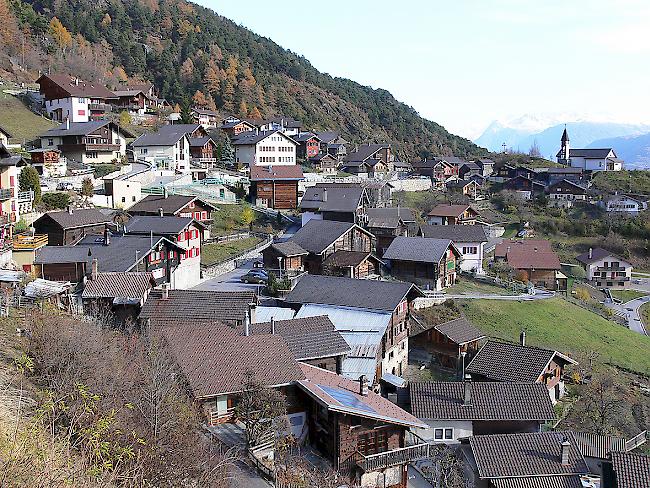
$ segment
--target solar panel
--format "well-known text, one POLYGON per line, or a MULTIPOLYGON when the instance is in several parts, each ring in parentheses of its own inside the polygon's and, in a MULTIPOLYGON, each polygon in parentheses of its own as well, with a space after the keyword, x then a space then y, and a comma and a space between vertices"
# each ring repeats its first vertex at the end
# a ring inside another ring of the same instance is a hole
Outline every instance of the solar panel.
POLYGON ((374 409, 357 398, 351 393, 347 391, 332 387, 322 385, 318 385, 322 390, 341 404, 341 405, 361 411, 372 413, 377 413, 374 409))

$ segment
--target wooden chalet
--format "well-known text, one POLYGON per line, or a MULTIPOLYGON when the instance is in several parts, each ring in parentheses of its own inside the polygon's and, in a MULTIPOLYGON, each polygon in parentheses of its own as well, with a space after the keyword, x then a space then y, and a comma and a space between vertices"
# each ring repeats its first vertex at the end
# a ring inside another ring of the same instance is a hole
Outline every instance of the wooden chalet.
POLYGON ((436 290, 441 290, 455 283, 460 260, 461 254, 451 240, 420 237, 396 237, 383 255, 383 260, 388 261, 391 275, 417 284, 431 287, 436 290))
POLYGON ((502 189, 515 192, 522 194, 526 199, 530 199, 537 195, 543 195, 545 191, 545 185, 529 177, 521 175, 519 175, 504 182, 502 189))
POLYGON ((334 174, 338 171, 339 161, 340 160, 328 153, 321 153, 309 159, 309 162, 317 169, 324 173, 334 174))
POLYGON ((355 223, 361 225, 365 223, 366 209, 370 206, 370 202, 367 191, 360 185, 328 184, 318 184, 314 187, 307 188, 300 204, 303 225, 311 219, 319 219, 355 223))
POLYGON ((386 207, 384 208, 369 208, 367 211, 367 229, 376 237, 377 253, 381 258, 396 236, 413 236, 417 234, 418 230, 418 226, 412 211, 408 208, 392 207, 386 207))
POLYGON ((298 144, 296 148, 296 156, 298 159, 307 160, 316 157, 320 151, 320 139, 316 134, 309 132, 305 132, 293 137, 293 140, 297 142, 298 144))
POLYGON ((435 207, 427 214, 427 223, 434 225, 475 225, 479 214, 474 208, 469 205, 463 204, 442 204, 435 207))
POLYGON ((129 215, 157 215, 187 217, 191 217, 200 222, 207 223, 211 222, 211 212, 217 209, 209 203, 194 196, 170 195, 165 192, 163 195, 148 195, 144 198, 129 208, 129 215))
POLYGON ((514 277, 520 281, 532 283, 536 287, 559 291, 567 290, 568 279, 561 271, 561 266, 558 256, 552 249, 549 241, 543 240, 523 239, 525 240, 506 240, 498 244, 495 249, 495 261, 505 261, 513 269, 514 277))
POLYGON ((103 235, 105 229, 107 225, 112 223, 111 217, 94 208, 88 209, 74 209, 70 206, 67 210, 59 211, 47 212, 32 223, 36 234, 48 235, 48 246, 59 246, 75 244, 81 239, 88 235, 103 235))
POLYGON ((272 272, 280 277, 289 277, 296 276, 304 271, 305 267, 305 259, 310 253, 297 244, 291 241, 277 242, 266 248, 262 252, 264 268, 272 272))
POLYGON ((215 153, 216 155, 217 145, 211 137, 205 136, 206 137, 192 138, 189 139, 190 153, 191 158, 199 162, 216 162, 215 153))
POLYGON ((272 166, 252 166, 250 172, 250 177, 251 187, 250 191, 252 202, 259 206, 276 209, 295 209, 298 205, 298 184, 304 177, 301 166, 297 165, 274 165, 272 166))

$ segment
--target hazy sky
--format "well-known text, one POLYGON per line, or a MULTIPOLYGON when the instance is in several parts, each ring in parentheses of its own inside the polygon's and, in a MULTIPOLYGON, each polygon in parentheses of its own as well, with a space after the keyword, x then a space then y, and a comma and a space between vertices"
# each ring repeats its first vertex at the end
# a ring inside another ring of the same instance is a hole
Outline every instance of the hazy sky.
POLYGON ((331 0, 323 2, 248 1, 198 0, 202 4, 305 57, 318 69, 332 75, 346 77, 366 85, 388 89, 398 99, 411 105, 423 116, 442 124, 451 131, 469 137, 477 137, 493 119, 506 119, 526 114, 573 114, 592 119, 650 123, 650 0, 401 0, 331 0))

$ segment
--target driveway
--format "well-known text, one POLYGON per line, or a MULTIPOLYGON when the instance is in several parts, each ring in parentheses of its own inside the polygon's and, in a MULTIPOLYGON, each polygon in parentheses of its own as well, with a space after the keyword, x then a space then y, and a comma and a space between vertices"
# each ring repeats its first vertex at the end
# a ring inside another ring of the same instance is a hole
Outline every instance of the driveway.
POLYGON ((251 259, 246 261, 243 265, 234 270, 204 281, 192 289, 198 290, 221 291, 251 291, 258 292, 263 285, 251 284, 247 284, 240 281, 240 278, 248 272, 252 267, 253 263, 253 259, 251 259))
POLYGON ((605 303, 605 305, 614 310, 616 314, 626 319, 628 328, 640 334, 649 335, 641 319, 639 308, 645 303, 650 303, 650 294, 627 302, 623 304, 613 303, 605 303))
POLYGON ((537 290, 532 294, 508 295, 484 294, 475 293, 467 294, 445 294, 445 298, 456 299, 483 299, 500 300, 531 301, 552 298, 556 295, 554 291, 547 291, 537 290))

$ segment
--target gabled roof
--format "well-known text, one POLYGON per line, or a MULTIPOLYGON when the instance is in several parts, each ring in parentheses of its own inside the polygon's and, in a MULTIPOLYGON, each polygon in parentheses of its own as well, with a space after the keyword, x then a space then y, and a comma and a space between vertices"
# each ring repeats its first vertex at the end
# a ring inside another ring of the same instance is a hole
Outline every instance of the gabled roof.
POLYGON ((365 161, 375 155, 379 151, 386 148, 390 148, 390 144, 367 144, 363 145, 360 145, 356 151, 353 151, 348 154, 345 159, 346 162, 361 162, 365 161))
POLYGON ((116 98, 115 94, 101 84, 97 83, 88 82, 81 80, 76 77, 63 74, 55 74, 51 75, 43 75, 35 81, 40 84, 41 80, 48 78, 71 96, 77 97, 98 98, 116 98))
POLYGON ((516 248, 507 253, 506 258, 509 265, 515 269, 533 269, 556 270, 561 270, 561 264, 557 255, 553 252, 535 251, 531 252, 527 249, 522 249, 516 248))
POLYGON ((391 243, 383 255, 383 259, 429 263, 439 263, 450 247, 454 250, 457 255, 461 255, 460 254, 450 239, 439 239, 420 237, 409 237, 397 236, 391 243))
POLYGON ((338 239, 355 228, 360 231, 369 235, 369 233, 353 223, 324 220, 311 219, 300 229, 299 229, 289 241, 312 253, 319 254, 327 249, 338 239))
POLYGON ((570 180, 564 179, 551 185, 548 192, 553 193, 553 189, 562 186, 567 186, 573 187, 574 193, 583 194, 587 194, 587 188, 570 180))
POLYGON ((650 456, 636 453, 625 453, 613 452, 611 456, 612 460, 613 469, 616 478, 617 488, 648 488, 650 485, 650 456))
POLYGON ((142 308, 139 319, 151 319, 152 325, 163 325, 167 323, 186 323, 190 326, 192 322, 213 322, 218 319, 227 319, 243 323, 247 316, 249 304, 258 303, 255 293, 251 291, 236 291, 231 292, 196 290, 169 290, 168 299, 162 299, 162 292, 158 291, 152 292, 142 308))
POLYGON ((242 336, 229 327, 216 324, 193 324, 187 327, 169 326, 163 328, 162 332, 176 361, 180 366, 196 398, 204 398, 222 394, 239 392, 246 386, 247 374, 252 373, 254 379, 267 386, 287 385, 304 378, 303 374, 283 338, 278 335, 262 335, 242 336))
POLYGON ((583 456, 604 459, 609 459, 611 452, 626 452, 625 442, 625 438, 611 436, 607 436, 583 432, 574 432, 572 433, 583 456))
POLYGON ((457 180, 453 180, 445 183, 446 187, 450 189, 462 189, 472 184, 480 186, 476 181, 472 180, 467 180, 459 179, 457 180))
POLYGON ((165 132, 160 130, 157 132, 143 134, 132 142, 131 147, 162 146, 172 146, 178 142, 178 141, 183 138, 188 136, 183 130, 165 132))
POLYGON ((66 210, 46 212, 43 216, 39 217, 34 223, 35 226, 49 218, 57 224, 63 229, 69 229, 87 226, 112 223, 112 219, 95 208, 88 209, 74 209, 70 212, 66 210))
POLYGON ((102 272, 97 275, 96 279, 88 280, 81 297, 90 299, 99 298, 116 298, 126 300, 141 300, 145 298, 149 290, 156 286, 156 282, 151 273, 147 272, 102 272))
POLYGON ((0 124, 0 133, 4 134, 7 138, 12 138, 13 136, 9 131, 2 126, 0 124))
POLYGON ((546 385, 535 383, 471 382, 409 382, 408 386, 410 399, 411 411, 417 418, 429 420, 511 421, 537 421, 541 422, 555 419, 554 410, 546 385), (465 387, 470 390, 470 400, 468 404, 464 404, 465 387))
POLYGON ((466 368, 467 373, 479 375, 493 381, 522 382, 529 382, 533 383, 538 381, 548 365, 553 360, 566 364, 578 364, 572 359, 556 351, 545 349, 501 342, 488 341, 479 351, 466 368))
POLYGON ((599 247, 591 250, 591 258, 589 252, 584 253, 577 256, 576 259, 579 262, 585 264, 591 264, 605 258, 611 257, 616 259, 622 262, 628 263, 630 262, 605 249, 599 247))
POLYGON ((250 181, 281 180, 294 180, 296 181, 304 179, 303 171, 300 165, 272 165, 266 166, 256 165, 251 167, 250 172, 250 181))
POLYGON ((323 262, 323 267, 331 266, 341 268, 358 266, 369 258, 377 261, 370 252, 354 251, 338 250, 328 256, 323 262))
POLYGON ((247 131, 240 133, 232 143, 234 145, 254 145, 260 142, 270 136, 276 134, 280 135, 293 144, 297 144, 292 138, 286 135, 279 130, 270 130, 268 131, 247 131))
POLYGON ((117 125, 113 122, 106 120, 97 120, 99 121, 79 122, 70 122, 68 127, 68 122, 61 123, 58 127, 52 128, 40 135, 41 138, 48 137, 77 136, 85 136, 107 125, 116 130, 122 133, 127 137, 133 137, 133 134, 117 125))
POLYGON ((429 216, 452 217, 460 217, 463 213, 469 209, 474 209, 469 205, 459 205, 457 204, 453 205, 438 205, 431 210, 428 214, 429 216))
POLYGON ((19 155, 15 155, 10 152, 3 144, 0 144, 0 166, 6 167, 11 166, 23 166, 29 163, 23 156, 19 155))
POLYGON ((412 294, 422 295, 421 291, 413 284, 396 281, 361 280, 349 278, 314 275, 305 275, 298 282, 294 288, 286 297, 287 303, 304 304, 316 304, 331 305, 369 310, 393 312, 407 295, 412 294))
POLYGON ((410 222, 415 222, 415 218, 411 209, 398 207, 387 207, 385 208, 369 208, 366 213, 368 220, 367 226, 370 228, 385 228, 394 229, 399 227, 401 223, 410 222))
POLYGON ((331 142, 340 138, 340 134, 338 132, 330 131, 327 131, 323 132, 317 133, 318 138, 324 143, 327 144, 333 143, 331 142))
POLYGON ((330 411, 376 420, 381 422, 410 427, 427 428, 425 424, 387 399, 371 391, 366 395, 360 395, 360 383, 349 379, 329 371, 305 364, 301 364, 300 368, 305 376, 304 380, 298 381, 298 386, 310 396, 330 411))
MULTIPOLYGON (((613 152, 613 148, 596 148, 592 149, 569 149, 569 157, 581 157, 587 159, 602 159, 606 158, 613 152)), ((613 157, 616 157, 615 152, 613 157)))
POLYGON ((189 139, 189 143, 191 147, 203 147, 210 142, 214 143, 215 144, 214 140, 210 137, 208 136, 204 136, 206 137, 191 138, 189 139))
POLYGON ((564 476, 588 473, 588 467, 576 444, 575 440, 570 432, 538 432, 534 433, 487 435, 469 437, 470 444, 478 470, 480 479, 524 477, 543 477, 564 476), (561 450, 563 441, 568 441, 568 464, 563 465, 561 461, 561 450))
POLYGON ((420 228, 420 233, 423 237, 427 237, 441 239, 448 239, 454 242, 488 242, 484 226, 478 225, 422 225, 420 228))
POLYGON ((273 243, 270 247, 282 256, 288 257, 308 255, 308 251, 304 249, 296 243, 290 240, 289 241, 273 243))
POLYGON ((146 216, 134 216, 125 224, 125 232, 128 234, 149 234, 153 231, 153 235, 176 235, 178 234, 193 224, 204 229, 205 225, 189 217, 163 216, 164 217, 144 215, 146 216))
POLYGON ((174 195, 147 195, 146 197, 129 208, 128 212, 133 214, 138 213, 158 214, 160 207, 165 215, 175 215, 193 201, 197 201, 206 206, 215 209, 214 206, 194 196, 174 195))
POLYGON ((481 339, 486 336, 465 318, 464 317, 460 317, 435 326, 433 328, 450 339, 453 343, 461 345, 481 339))
POLYGON ((584 488, 580 475, 568 475, 566 476, 538 476, 528 477, 506 478, 492 479, 491 484, 496 488, 584 488))
POLYGON ((219 114, 213 110, 198 108, 193 108, 190 110, 194 113, 201 115, 217 116, 219 114))
POLYGON ((297 135, 298 136, 293 136, 292 139, 297 142, 305 142, 311 139, 315 139, 319 141, 320 141, 320 138, 315 134, 311 132, 304 132, 297 135))
POLYGON ((335 356, 341 356, 350 352, 350 348, 346 342, 327 316, 308 317, 274 321, 273 326, 271 322, 257 323, 249 325, 251 335, 264 334, 276 334, 284 338, 289 348, 296 360, 302 361, 335 356))
POLYGON ((300 204, 301 211, 310 210, 336 212, 355 212, 362 203, 362 199, 364 195, 364 189, 360 186, 318 186, 307 188, 300 204))
POLYGON ((531 253, 540 251, 545 252, 552 252, 551 242, 547 240, 537 239, 519 239, 515 240, 505 240, 495 246, 495 257, 505 257, 511 251, 521 249, 531 253))

